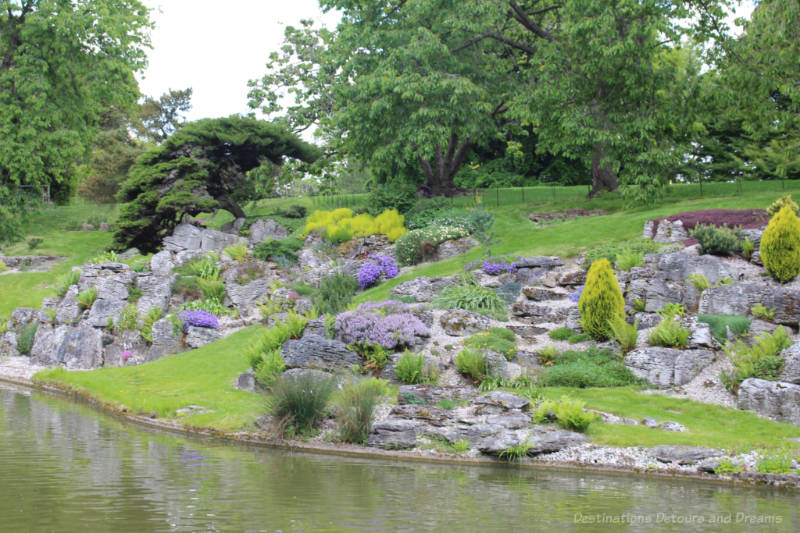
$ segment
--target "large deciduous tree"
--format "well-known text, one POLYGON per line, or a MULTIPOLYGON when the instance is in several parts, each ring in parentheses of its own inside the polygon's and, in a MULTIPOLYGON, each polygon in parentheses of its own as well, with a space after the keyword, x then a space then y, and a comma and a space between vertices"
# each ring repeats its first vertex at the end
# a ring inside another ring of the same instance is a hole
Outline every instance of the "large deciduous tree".
POLYGON ((192 87, 181 90, 170 89, 157 99, 153 97, 145 97, 139 107, 136 119, 133 125, 138 135, 145 140, 158 144, 162 142, 185 123, 183 114, 191 109, 192 87))
POLYGON ((130 170, 128 179, 123 183, 118 199, 123 203, 114 238, 114 246, 120 249, 134 247, 147 252, 157 249, 162 237, 172 229, 186 215, 194 215, 220 208, 226 209, 236 217, 244 217, 245 213, 235 199, 242 199, 240 192, 248 189, 248 173, 267 162, 280 166, 286 156, 310 162, 321 155, 316 147, 304 142, 281 126, 250 118, 232 116, 227 118, 207 119, 187 124, 171 136, 161 145, 142 155, 130 170))
POLYGON ((96 124, 101 113, 110 108, 132 108, 140 93, 133 73, 142 69, 146 63, 145 49, 148 45, 149 15, 144 5, 138 0, 0 0, 0 163, 0 241, 12 238, 18 233, 21 221, 31 206, 42 199, 44 192, 69 188, 75 175, 75 165, 85 154, 96 133, 96 124))

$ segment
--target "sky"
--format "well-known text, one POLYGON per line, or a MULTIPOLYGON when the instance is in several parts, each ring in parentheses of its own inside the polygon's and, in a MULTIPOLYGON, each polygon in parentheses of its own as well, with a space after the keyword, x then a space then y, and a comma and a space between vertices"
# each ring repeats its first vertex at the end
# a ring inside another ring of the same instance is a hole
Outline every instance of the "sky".
POLYGON ((156 26, 151 35, 153 49, 149 51, 149 65, 143 76, 139 76, 140 91, 145 95, 157 97, 171 89, 193 88, 192 109, 185 116, 190 120, 218 117, 247 112, 247 80, 262 77, 269 53, 278 50, 283 40, 284 28, 288 25, 299 25, 300 19, 311 18, 333 28, 338 20, 335 14, 323 15, 316 0, 165 0, 142 0, 146 6, 155 10, 150 15, 156 26))
MULTIPOLYGON (((331 28, 335 27, 338 17, 336 13, 322 14, 317 0, 169 0, 143 0, 144 4, 154 9, 151 16, 156 25, 151 35, 153 48, 149 54, 149 66, 140 80, 140 89, 143 95, 158 97, 169 89, 193 88, 192 108, 185 117, 190 120, 219 117, 250 111, 247 105, 247 80, 262 77, 269 52, 279 50, 286 25, 299 25, 300 19, 311 18, 331 28)), ((737 10, 737 16, 748 16, 752 8, 752 1, 744 0, 737 10)))

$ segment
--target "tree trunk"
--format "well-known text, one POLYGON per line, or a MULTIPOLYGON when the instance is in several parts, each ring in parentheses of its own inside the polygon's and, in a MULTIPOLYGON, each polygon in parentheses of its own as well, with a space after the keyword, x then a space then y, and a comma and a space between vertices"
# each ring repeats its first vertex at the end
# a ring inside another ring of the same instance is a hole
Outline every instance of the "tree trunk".
POLYGON ((246 215, 243 209, 226 194, 216 198, 222 208, 228 211, 233 214, 235 218, 246 218, 246 215))
POLYGON ((460 143, 456 135, 452 134, 448 142, 447 150, 443 151, 440 144, 436 145, 434 156, 435 160, 435 165, 418 155, 418 160, 426 178, 426 183, 423 188, 427 196, 451 196, 461 189, 454 184, 454 178, 461 166, 471 146, 471 141, 467 139, 460 143))
POLYGON ((596 145, 594 149, 594 154, 592 160, 592 187, 588 197, 592 198, 602 191, 616 191, 618 188, 618 177, 615 171, 610 168, 607 161, 608 154, 602 145, 596 145))

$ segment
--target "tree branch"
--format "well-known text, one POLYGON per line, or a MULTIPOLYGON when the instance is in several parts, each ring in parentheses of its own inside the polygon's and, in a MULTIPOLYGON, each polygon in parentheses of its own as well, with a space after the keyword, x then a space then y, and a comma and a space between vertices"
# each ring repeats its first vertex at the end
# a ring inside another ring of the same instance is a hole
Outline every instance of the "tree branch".
POLYGON ((554 36, 532 20, 528 14, 517 4, 515 0, 509 0, 509 5, 513 12, 513 18, 514 18, 527 29, 536 35, 549 41, 555 40, 554 36))

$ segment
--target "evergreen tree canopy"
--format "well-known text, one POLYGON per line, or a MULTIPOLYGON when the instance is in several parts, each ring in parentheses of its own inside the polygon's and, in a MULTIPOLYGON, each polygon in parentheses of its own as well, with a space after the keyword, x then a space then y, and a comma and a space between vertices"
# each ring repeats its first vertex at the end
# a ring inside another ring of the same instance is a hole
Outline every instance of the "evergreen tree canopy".
POLYGON ((250 118, 232 116, 227 118, 207 119, 187 124, 171 136, 161 145, 143 154, 131 168, 118 196, 119 201, 124 202, 114 237, 114 246, 120 249, 135 247, 148 252, 157 249, 163 236, 171 231, 184 215, 194 215, 220 208, 226 209, 236 217, 244 217, 245 213, 234 199, 238 191, 247 187, 247 173, 267 162, 278 165, 287 157, 308 161, 314 161, 321 154, 316 147, 301 140, 278 125, 250 118))

